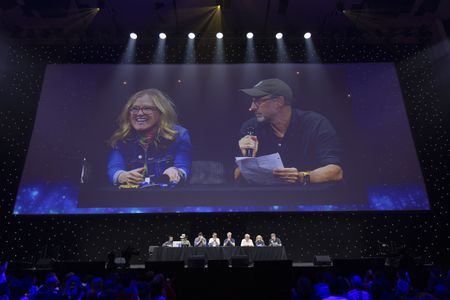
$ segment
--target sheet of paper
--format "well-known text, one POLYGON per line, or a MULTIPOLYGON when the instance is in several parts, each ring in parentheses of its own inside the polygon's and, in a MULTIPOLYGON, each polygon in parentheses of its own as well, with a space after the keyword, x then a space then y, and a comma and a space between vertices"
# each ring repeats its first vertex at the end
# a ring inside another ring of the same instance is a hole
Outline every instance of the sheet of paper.
POLYGON ((261 156, 253 158, 247 157, 236 157, 235 160, 240 170, 242 175, 249 183, 267 185, 280 184, 284 184, 281 180, 273 176, 273 169, 280 168, 284 168, 281 158, 279 153, 272 154, 261 156))

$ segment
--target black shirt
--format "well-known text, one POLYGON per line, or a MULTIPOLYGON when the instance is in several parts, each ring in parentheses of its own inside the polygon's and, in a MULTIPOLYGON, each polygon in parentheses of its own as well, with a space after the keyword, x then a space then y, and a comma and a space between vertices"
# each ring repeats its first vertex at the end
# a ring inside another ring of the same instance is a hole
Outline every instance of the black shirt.
POLYGON ((274 241, 272 238, 269 241, 269 246, 282 246, 281 240, 278 238, 277 237, 274 241))
POLYGON ((228 239, 228 238, 224 240, 224 245, 222 246, 233 246, 234 243, 235 245, 235 241, 232 237, 229 241, 228 239))
POLYGON ((302 171, 310 171, 329 164, 342 165, 340 158, 341 150, 335 129, 325 117, 317 113, 310 111, 302 111, 297 109, 293 109, 289 126, 283 138, 280 138, 275 135, 270 122, 258 122, 255 117, 246 121, 242 126, 240 131, 241 137, 247 135, 249 131, 253 131, 258 140, 258 149, 257 156, 259 156, 276 153, 280 154, 284 167, 294 167, 302 171))

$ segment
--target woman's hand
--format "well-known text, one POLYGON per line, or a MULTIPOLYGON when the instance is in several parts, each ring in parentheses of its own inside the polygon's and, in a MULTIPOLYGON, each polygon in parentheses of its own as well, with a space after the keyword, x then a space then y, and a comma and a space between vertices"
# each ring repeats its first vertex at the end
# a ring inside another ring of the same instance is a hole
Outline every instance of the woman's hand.
POLYGON ((121 185, 122 184, 138 185, 145 180, 143 174, 145 169, 146 168, 143 167, 132 170, 123 172, 118 176, 118 181, 121 185))
POLYGON ((180 173, 178 169, 175 167, 171 167, 167 169, 162 173, 164 174, 168 176, 169 176, 170 182, 173 183, 178 183, 181 179, 180 173))

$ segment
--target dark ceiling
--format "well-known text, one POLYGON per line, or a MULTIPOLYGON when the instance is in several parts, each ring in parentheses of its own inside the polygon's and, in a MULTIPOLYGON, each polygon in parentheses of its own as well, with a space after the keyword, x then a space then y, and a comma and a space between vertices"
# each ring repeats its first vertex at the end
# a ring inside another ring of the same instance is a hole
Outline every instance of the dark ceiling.
POLYGON ((354 35, 359 33, 382 34, 396 29, 408 33, 409 29, 413 34, 429 26, 437 19, 447 21, 450 17, 450 1, 446 0, 319 0, 311 1, 287 0, 112 0, 2 0, 0 4, 1 30, 4 34, 15 39, 91 35, 99 34, 115 36, 123 36, 135 31, 141 36, 153 36, 162 30, 170 36, 184 37, 190 30, 204 36, 212 36, 218 31, 223 31, 227 37, 239 37, 248 31, 254 32, 256 37, 270 36, 277 31, 285 32, 287 36, 302 36, 304 31, 311 31, 315 36, 326 35, 354 35), (221 10, 217 9, 217 4, 221 4, 221 10))

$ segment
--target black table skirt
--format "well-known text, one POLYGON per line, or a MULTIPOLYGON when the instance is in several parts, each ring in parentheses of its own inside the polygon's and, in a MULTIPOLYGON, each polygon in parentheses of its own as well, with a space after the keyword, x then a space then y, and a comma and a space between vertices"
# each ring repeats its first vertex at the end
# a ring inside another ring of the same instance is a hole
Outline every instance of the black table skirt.
POLYGON ((155 248, 150 258, 151 261, 185 261, 190 257, 196 255, 205 255, 205 258, 209 260, 230 260, 232 256, 241 255, 248 255, 250 261, 281 260, 286 260, 287 257, 284 246, 279 247, 189 247, 181 248, 159 247, 155 248))

